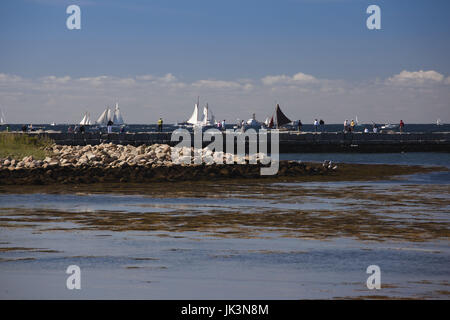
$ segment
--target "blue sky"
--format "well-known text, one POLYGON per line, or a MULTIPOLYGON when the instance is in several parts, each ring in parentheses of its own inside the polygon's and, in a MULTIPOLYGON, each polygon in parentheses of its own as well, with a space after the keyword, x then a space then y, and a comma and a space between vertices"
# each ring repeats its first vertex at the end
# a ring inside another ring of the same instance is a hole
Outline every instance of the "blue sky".
MULTIPOLYGON (((399 0, 381 1, 337 0, 240 0, 179 1, 175 0, 146 1, 142 0, 87 0, 83 1, 47 0, 2 0, 0 4, 0 73, 31 81, 48 76, 78 78, 104 76, 128 79, 146 75, 162 78, 169 73, 175 77, 178 83, 191 84, 204 80, 213 81, 238 82, 242 79, 250 79, 255 88, 265 76, 305 74, 326 81, 328 86, 334 81, 345 82, 344 87, 349 90, 364 83, 375 83, 389 79, 403 72, 435 71, 444 77, 438 84, 445 82, 450 73, 450 18, 450 1, 399 0), (66 27, 66 7, 70 4, 79 4, 82 12, 82 29, 70 31, 66 27), (382 30, 371 31, 366 28, 366 9, 372 3, 381 7, 382 30)), ((164 91, 157 88, 148 88, 161 94, 157 103, 175 106, 162 115, 174 120, 181 120, 186 112, 177 113, 183 102, 191 108, 193 97, 200 95, 212 100, 223 101, 217 107, 225 111, 224 116, 232 118, 240 110, 225 105, 225 96, 237 103, 239 99, 258 111, 271 108, 273 100, 283 101, 283 94, 274 94, 263 99, 258 97, 264 90, 246 94, 227 91, 216 93, 197 86, 197 90, 164 91), (268 106, 259 106, 267 101, 268 106)), ((322 101, 317 93, 312 96, 300 90, 296 95, 291 92, 286 102, 293 111, 295 101, 304 99, 310 103, 307 115, 314 118, 311 108, 327 114, 326 102, 333 101, 330 96, 322 101)), ((421 104, 435 101, 435 116, 450 119, 448 97, 444 91, 449 87, 440 85, 440 89, 421 104)), ((140 104, 152 95, 133 100, 128 95, 137 93, 119 88, 115 98, 129 103, 132 119, 136 123, 140 104)), ((13 109, 7 112, 18 118, 21 108, 9 85, 0 103, 13 109)), ((364 102, 355 97, 355 101, 336 100, 344 113, 356 113, 364 102)), ((24 92, 36 99, 39 90, 39 102, 50 111, 57 101, 43 99, 45 94, 42 88, 24 92)), ((109 95, 104 92, 85 92, 86 105, 101 103, 100 97, 109 95)), ((410 121, 418 121, 427 113, 419 112, 410 121)), ((341 121, 337 113, 331 118, 335 122, 341 121)), ((406 97, 398 103, 409 104, 406 97)), ((96 113, 105 106, 95 106, 96 113)), ((45 120, 36 116, 36 122, 45 120)))

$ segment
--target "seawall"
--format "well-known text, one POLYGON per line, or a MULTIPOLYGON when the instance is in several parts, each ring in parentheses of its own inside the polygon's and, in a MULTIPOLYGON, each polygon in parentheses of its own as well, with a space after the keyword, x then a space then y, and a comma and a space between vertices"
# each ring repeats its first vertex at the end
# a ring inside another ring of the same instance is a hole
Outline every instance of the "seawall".
MULTIPOLYGON (((358 132, 354 133, 333 132, 313 133, 302 133, 290 131, 291 132, 280 132, 279 137, 280 153, 325 152, 429 152, 450 152, 450 132, 428 133, 362 133, 358 132)), ((136 146, 141 145, 149 145, 157 143, 162 144, 177 145, 179 141, 171 141, 172 132, 124 133, 113 133, 109 134, 93 133, 35 133, 33 132, 28 135, 47 136, 52 139, 58 144, 63 145, 94 145, 111 142, 115 144, 130 145, 136 146)), ((227 136, 223 132, 224 150, 225 150, 227 136)), ((207 146, 211 142, 204 142, 203 147, 207 146)), ((193 135, 191 135, 192 145, 194 140, 193 135)))

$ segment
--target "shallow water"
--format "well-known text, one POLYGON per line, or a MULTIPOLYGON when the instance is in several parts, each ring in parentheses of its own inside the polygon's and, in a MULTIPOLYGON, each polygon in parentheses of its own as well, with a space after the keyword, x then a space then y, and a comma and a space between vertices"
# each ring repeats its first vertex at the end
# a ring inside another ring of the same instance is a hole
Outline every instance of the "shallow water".
MULTIPOLYGON (((0 298, 49 298, 228 299, 274 299, 387 297, 408 298, 435 298, 448 299, 450 295, 450 250, 449 245, 450 181, 447 171, 396 178, 388 181, 281 183, 238 182, 116 185, 103 189, 97 186, 82 186, 72 189, 54 187, 38 188, 0 187, 0 298), (81 267, 81 290, 67 290, 65 268, 74 264, 81 267), (381 290, 369 290, 366 285, 368 265, 378 265, 381 270, 381 290)), ((408 155, 400 163, 450 166, 448 154, 408 155)), ((368 155, 320 155, 297 155, 294 159, 322 161, 326 160, 367 163, 368 155)), ((397 163, 388 155, 370 155, 370 160, 379 163, 397 163)))

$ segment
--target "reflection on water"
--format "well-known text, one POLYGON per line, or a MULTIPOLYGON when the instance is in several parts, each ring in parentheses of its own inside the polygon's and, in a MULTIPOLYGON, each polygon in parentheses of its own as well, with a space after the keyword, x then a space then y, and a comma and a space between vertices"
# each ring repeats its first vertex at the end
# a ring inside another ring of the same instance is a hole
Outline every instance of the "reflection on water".
POLYGON ((137 185, 85 186, 73 190, 55 187, 27 190, 11 187, 0 188, 0 298, 130 298, 277 299, 362 297, 449 298, 450 259, 449 240, 450 185, 446 179, 434 178, 428 174, 390 181, 283 183, 234 182, 137 185), (82 290, 75 292, 65 289, 65 269, 73 263, 82 268, 82 290), (366 267, 373 264, 379 265, 382 271, 382 289, 375 292, 366 288, 366 267))

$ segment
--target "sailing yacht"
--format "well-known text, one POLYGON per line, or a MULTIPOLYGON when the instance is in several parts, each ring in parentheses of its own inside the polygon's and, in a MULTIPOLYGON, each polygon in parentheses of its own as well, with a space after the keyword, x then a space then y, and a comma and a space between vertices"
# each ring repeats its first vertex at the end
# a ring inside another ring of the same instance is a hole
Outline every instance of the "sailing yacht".
POLYGON ((108 121, 112 118, 109 117, 112 115, 111 111, 109 107, 107 107, 102 113, 98 119, 97 118, 96 124, 100 125, 101 126, 107 126, 108 121))
POLYGON ((79 124, 82 125, 87 126, 85 125, 90 125, 92 124, 90 118, 90 113, 86 112, 85 112, 84 116, 80 122, 79 124))
POLYGON ((178 126, 183 127, 193 128, 194 127, 211 127, 215 125, 216 124, 215 117, 211 110, 209 108, 208 102, 206 105, 203 110, 203 117, 199 112, 199 97, 196 104, 194 104, 194 109, 189 119, 184 122, 180 123, 177 123, 178 126))
POLYGON ((201 122, 201 126, 204 127, 211 127, 215 125, 215 118, 213 114, 209 109, 208 103, 207 103, 203 110, 203 118, 201 122))
POLYGON ((438 120, 437 118, 436 125, 439 126, 444 124, 442 123, 440 117, 438 120))
POLYGON ((108 107, 104 110, 98 119, 97 118, 96 124, 101 126, 102 127, 107 126, 108 122, 111 121, 113 122, 113 126, 121 126, 125 124, 124 120, 119 107, 118 103, 116 103, 115 106, 114 110, 108 107))
POLYGON ((200 121, 199 116, 198 103, 197 103, 195 104, 194 105, 194 109, 189 119, 181 123, 177 123, 178 126, 182 127, 186 127, 191 128, 195 125, 197 125, 200 121))
POLYGON ((124 121, 118 105, 118 103, 116 103, 114 112, 112 121, 114 125, 123 125, 124 123, 124 121))

